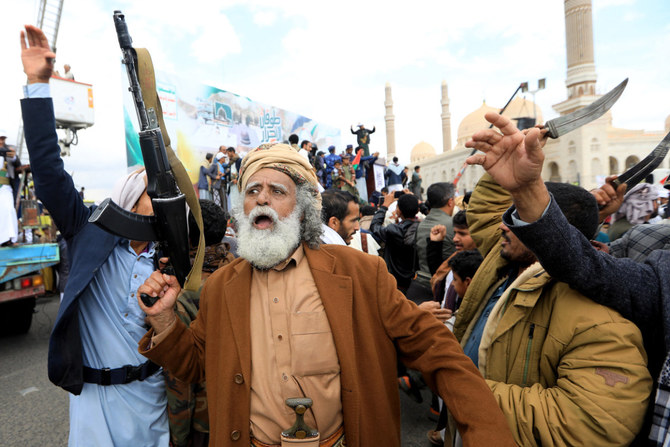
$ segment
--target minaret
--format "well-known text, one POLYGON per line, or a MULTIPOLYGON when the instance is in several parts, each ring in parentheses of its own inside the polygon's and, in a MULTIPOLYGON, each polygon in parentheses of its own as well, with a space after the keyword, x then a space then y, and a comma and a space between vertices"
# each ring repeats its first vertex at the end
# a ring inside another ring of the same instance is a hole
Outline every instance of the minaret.
POLYGON ((594 58, 592 11, 592 0, 564 0, 566 35, 567 73, 566 83, 568 98, 567 100, 553 107, 562 114, 567 113, 591 103, 596 92, 596 81, 597 77, 594 58))
POLYGON ((595 86, 597 77, 594 60, 593 39, 592 7, 591 0, 565 0, 565 14, 567 58, 567 76, 566 83, 568 90, 568 98, 586 95, 595 95, 595 86))
POLYGON ((446 81, 443 80, 441 86, 441 103, 442 111, 441 115, 442 123, 443 145, 443 152, 447 152, 451 150, 452 146, 451 145, 451 130, 450 119, 451 117, 449 109, 449 101, 447 85, 446 81))
POLYGON ((385 86, 385 101, 384 103, 386 112, 385 116, 386 128, 387 154, 387 158, 389 161, 396 155, 395 140, 394 118, 393 111, 393 103, 390 84, 387 82, 385 86))

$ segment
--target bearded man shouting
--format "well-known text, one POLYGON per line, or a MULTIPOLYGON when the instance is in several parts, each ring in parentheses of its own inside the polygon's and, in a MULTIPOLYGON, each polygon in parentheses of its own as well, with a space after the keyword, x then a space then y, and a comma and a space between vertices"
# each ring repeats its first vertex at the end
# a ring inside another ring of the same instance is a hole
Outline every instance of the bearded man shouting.
POLYGON ((305 421, 320 432, 322 446, 348 446, 400 446, 399 401, 396 374, 397 353, 407 366, 422 372, 428 384, 439 393, 454 414, 466 445, 515 445, 503 416, 481 376, 448 329, 427 312, 421 311, 399 292, 382 259, 344 246, 321 245, 321 203, 317 179, 309 163, 287 144, 263 145, 244 157, 239 178, 240 201, 232 206, 238 225, 238 251, 240 258, 210 275, 202 290, 199 315, 189 328, 174 316, 173 306, 180 289, 175 278, 155 271, 137 292, 161 297, 153 307, 142 306, 152 327, 140 342, 140 352, 185 381, 197 382, 207 378, 212 445, 249 446, 279 445, 281 431, 292 426, 296 414, 284 403, 288 397, 310 397, 314 403, 305 415, 305 421))

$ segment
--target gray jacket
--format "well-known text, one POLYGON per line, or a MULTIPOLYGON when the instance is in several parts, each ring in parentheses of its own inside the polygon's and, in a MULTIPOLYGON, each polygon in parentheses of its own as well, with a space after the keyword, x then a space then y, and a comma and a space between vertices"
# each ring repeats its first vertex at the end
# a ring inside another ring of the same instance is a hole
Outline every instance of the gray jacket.
POLYGON ((428 215, 418 226, 416 243, 418 260, 418 266, 417 279, 419 282, 429 286, 431 275, 428 263, 427 249, 431 228, 436 225, 444 225, 446 228, 446 235, 442 246, 443 254, 443 259, 447 259, 455 250, 453 239, 454 234, 452 217, 440 209, 432 209, 428 215))

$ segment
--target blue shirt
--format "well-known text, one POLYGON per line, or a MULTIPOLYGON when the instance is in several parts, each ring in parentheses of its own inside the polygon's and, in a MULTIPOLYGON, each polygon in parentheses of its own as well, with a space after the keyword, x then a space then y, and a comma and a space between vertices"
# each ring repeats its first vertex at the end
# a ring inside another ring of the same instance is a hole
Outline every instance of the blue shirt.
MULTIPOLYGON (((147 330, 144 320, 146 315, 141 310, 137 301, 136 291, 154 269, 152 257, 154 253, 153 244, 149 250, 137 255, 127 240, 120 240, 108 259, 96 274, 79 299, 79 317, 84 365, 97 369, 108 367, 113 369, 127 365, 137 366, 148 360, 137 352, 138 342, 147 330)), ((70 395, 70 446, 167 446, 169 442, 166 390, 163 375, 159 372, 143 380, 121 385, 102 386, 85 382, 82 392, 79 396, 70 395)))
POLYGON ((510 276, 495 292, 490 298, 483 311, 476 323, 468 339, 464 348, 464 352, 478 368, 478 353, 484 329, 490 314, 498 300, 513 281, 516 275, 510 276))
POLYGON ((334 153, 330 153, 324 157, 324 160, 326 164, 328 170, 332 170, 334 166, 335 162, 342 162, 342 160, 340 156, 334 153))

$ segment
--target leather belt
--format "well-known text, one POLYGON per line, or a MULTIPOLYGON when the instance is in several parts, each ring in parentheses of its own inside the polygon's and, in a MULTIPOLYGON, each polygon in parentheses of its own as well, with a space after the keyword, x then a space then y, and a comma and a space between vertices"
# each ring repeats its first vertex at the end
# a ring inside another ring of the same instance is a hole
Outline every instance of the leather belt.
MULTIPOLYGON (((344 427, 340 426, 338 430, 327 438, 319 442, 319 447, 344 447, 345 445, 344 427)), ((252 437, 250 440, 250 447, 281 447, 281 444, 269 444, 263 443, 256 439, 252 437)))
POLYGON ((149 360, 140 366, 124 365, 123 367, 112 369, 108 368, 94 369, 83 365, 83 381, 87 383, 92 383, 105 386, 112 385, 117 385, 130 383, 137 380, 142 381, 154 374, 160 369, 160 366, 149 360))

